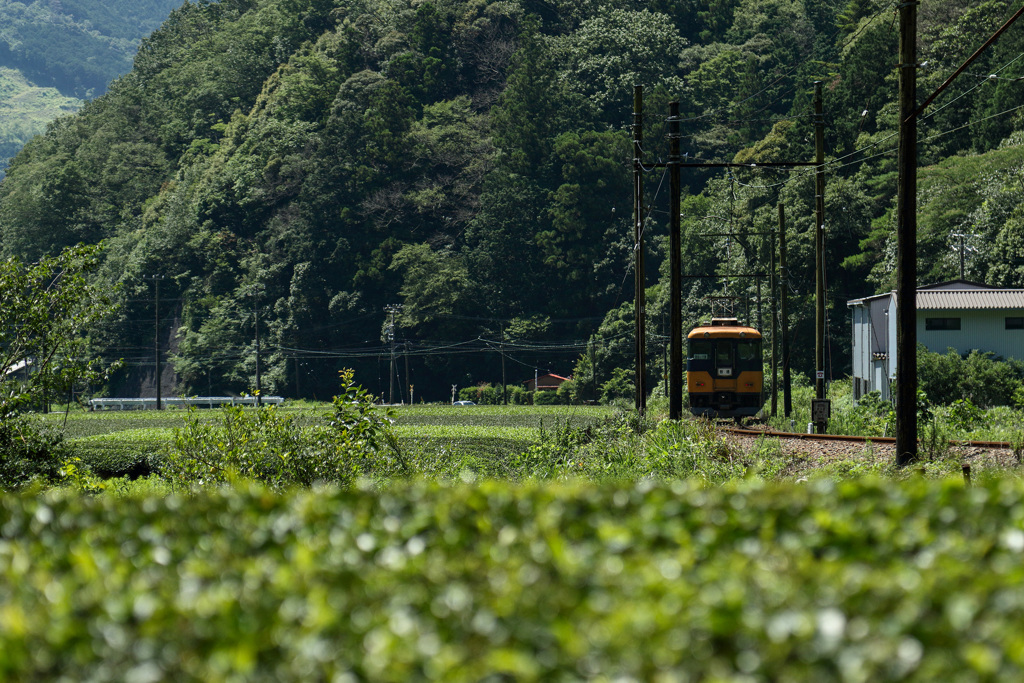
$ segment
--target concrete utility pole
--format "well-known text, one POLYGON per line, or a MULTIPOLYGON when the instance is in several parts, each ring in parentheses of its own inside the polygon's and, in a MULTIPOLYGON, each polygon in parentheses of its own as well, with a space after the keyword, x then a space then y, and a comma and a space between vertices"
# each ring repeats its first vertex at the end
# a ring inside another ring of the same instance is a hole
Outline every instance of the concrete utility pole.
POLYGON ((155 307, 154 320, 154 331, 155 382, 156 398, 156 410, 162 410, 161 365, 162 367, 160 343, 160 292, 159 283, 165 277, 162 275, 149 275, 142 278, 153 280, 155 289, 154 298, 155 307))
POLYGON ((679 420, 682 416, 683 354, 682 347, 681 280, 681 215, 680 145, 679 102, 670 102, 669 128, 670 146, 669 164, 670 182, 670 246, 669 251, 671 280, 670 293, 670 313, 671 319, 670 342, 670 419, 679 420))
MULTIPOLYGON (((816 216, 815 239, 816 303, 815 328, 815 355, 816 359, 815 376, 816 398, 823 401, 826 397, 825 370, 825 314, 824 239, 824 194, 825 190, 824 167, 824 124, 821 81, 815 81, 814 86, 815 158, 817 166, 815 176, 815 196, 816 216)), ((826 430, 826 424, 822 419, 816 423, 817 433, 824 434, 826 430)))
POLYGON ((635 383, 635 407, 639 415, 644 415, 646 408, 646 334, 644 241, 643 172, 641 163, 643 135, 643 86, 634 86, 634 121, 633 125, 634 177, 634 205, 633 209, 635 268, 635 352, 636 360, 635 383))
POLYGON ((899 53, 899 104, 900 118, 898 148, 897 229, 897 360, 896 383, 896 463, 902 467, 915 462, 918 458, 916 401, 917 387, 916 311, 917 261, 916 253, 917 239, 916 195, 917 189, 917 114, 916 110, 917 62, 916 43, 918 2, 912 0, 903 3, 899 9, 900 42, 899 53))

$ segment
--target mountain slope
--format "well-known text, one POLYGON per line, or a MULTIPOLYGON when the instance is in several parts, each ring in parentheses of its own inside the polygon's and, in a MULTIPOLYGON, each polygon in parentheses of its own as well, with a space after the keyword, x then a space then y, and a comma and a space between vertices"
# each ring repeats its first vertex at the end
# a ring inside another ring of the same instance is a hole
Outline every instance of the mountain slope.
MULTIPOLYGON (((630 323, 632 84, 646 85, 645 160, 665 158, 668 99, 679 98, 683 111, 683 148, 691 159, 759 163, 810 159, 812 81, 825 80, 830 177, 827 186, 829 294, 835 339, 845 338, 845 299, 872 293, 871 268, 887 259, 892 201, 895 32, 883 2, 727 0, 710 12, 697 0, 551 2, 466 0, 228 0, 182 6, 141 46, 131 74, 24 148, 0 188, 0 235, 5 252, 31 257, 77 242, 107 241, 107 278, 123 286, 124 317, 94 335, 98 350, 130 361, 120 388, 138 392, 151 364, 154 274, 167 277, 160 290, 171 308, 161 333, 179 391, 241 392, 254 386, 256 324, 260 324, 264 389, 328 397, 341 367, 356 366, 360 380, 378 393, 389 385, 391 338, 408 354, 417 397, 440 398, 459 386, 500 378, 503 358, 517 380, 540 368, 568 375, 584 348, 594 369, 588 387, 621 378, 632 354, 630 323), (393 331, 384 308, 403 303, 393 331)), ((724 293, 752 309, 759 294, 756 278, 726 277, 764 271, 779 202, 787 205, 796 358, 805 358, 813 288, 814 189, 812 177, 753 166, 721 174, 687 173, 684 206, 688 320, 708 316, 710 298, 724 293)), ((1006 83, 978 89, 965 82, 951 92, 954 104, 937 111, 921 155, 924 164, 956 163, 1010 145, 1021 122, 999 113, 1024 103, 1024 95, 1006 83)), ((921 13, 926 59, 941 66, 922 75, 922 91, 934 86, 1013 9, 1004 0, 963 1, 945 13, 921 13)), ((667 318, 666 191, 662 169, 650 167, 647 180, 648 318, 654 328, 667 318)), ((978 194, 1005 197, 1014 173, 1008 160, 1004 176, 969 191, 963 209, 935 211, 936 244, 954 219, 982 210, 1010 251, 1016 235, 978 194)), ((977 68, 990 74, 1021 51, 1021 40, 1007 34, 977 68)), ((990 271, 1009 284, 1024 275, 990 271)), ((652 334, 650 356, 660 357, 659 337, 652 334)), ((921 272, 944 273, 938 258, 921 272)))
POLYGON ((58 116, 75 112, 81 107, 82 101, 75 98, 64 96, 54 88, 40 88, 29 83, 19 71, 10 68, 0 67, 0 180, 8 162, 24 145, 32 137, 45 131, 47 124, 58 116))
POLYGON ((140 40, 158 27, 182 0, 61 0, 27 3, 0 0, 0 179, 10 159, 34 135, 43 131, 47 123, 58 115, 76 110, 83 100, 102 94, 112 80, 129 71, 140 40))

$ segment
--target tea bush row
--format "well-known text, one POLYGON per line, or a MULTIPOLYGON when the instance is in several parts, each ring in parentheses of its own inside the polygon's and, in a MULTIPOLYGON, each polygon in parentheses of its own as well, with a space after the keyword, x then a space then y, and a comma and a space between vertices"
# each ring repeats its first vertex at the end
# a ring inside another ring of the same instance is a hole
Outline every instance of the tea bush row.
POLYGON ((376 489, 298 491, 283 495, 256 488, 140 499, 48 496, 0 498, 0 680, 165 680, 188 681, 363 680, 477 680, 960 681, 1018 681, 1024 669, 1024 485, 1014 480, 966 489, 959 480, 892 482, 861 479, 851 482, 705 487, 698 483, 593 485, 583 483, 452 486, 422 483, 376 489))

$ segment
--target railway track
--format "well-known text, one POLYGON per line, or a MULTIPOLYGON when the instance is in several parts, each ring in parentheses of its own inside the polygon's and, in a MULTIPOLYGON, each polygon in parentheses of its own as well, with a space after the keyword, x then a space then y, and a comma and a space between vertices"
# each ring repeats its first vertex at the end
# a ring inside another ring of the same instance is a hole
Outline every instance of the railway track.
MULTIPOLYGON (((753 427, 720 427, 721 431, 743 436, 767 436, 790 440, 855 443, 864 444, 865 443, 895 445, 895 437, 870 437, 843 435, 821 434, 811 434, 775 431, 767 428, 753 427)), ((1012 450, 1013 444, 1006 442, 982 441, 956 441, 952 440, 947 443, 953 447, 1004 449, 1012 450)))
MULTIPOLYGON (((780 455, 791 459, 784 474, 797 477, 810 476, 814 472, 836 467, 843 471, 862 466, 874 467, 892 464, 895 459, 895 439, 891 437, 867 437, 843 435, 822 435, 776 431, 762 426, 742 427, 720 426, 718 431, 743 452, 754 452, 762 447, 762 437, 778 439, 780 455)), ((930 444, 922 441, 919 448, 920 461, 916 468, 923 473, 934 464, 940 471, 957 462, 965 479, 970 482, 972 472, 993 471, 1019 471, 1021 466, 1019 456, 1009 443, 982 441, 951 441, 930 444)))

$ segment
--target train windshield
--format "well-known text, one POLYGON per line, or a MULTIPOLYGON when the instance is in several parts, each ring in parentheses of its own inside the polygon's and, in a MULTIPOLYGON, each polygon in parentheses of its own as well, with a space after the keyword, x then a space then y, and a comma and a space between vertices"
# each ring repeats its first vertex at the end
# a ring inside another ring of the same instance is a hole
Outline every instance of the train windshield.
POLYGON ((756 361, 760 360, 760 341, 739 341, 737 344, 737 350, 739 361, 756 361))
POLYGON ((690 341, 689 350, 689 360, 710 360, 712 353, 712 342, 703 340, 690 341))
POLYGON ((733 345, 731 340, 720 340, 716 347, 716 352, 715 356, 716 360, 716 365, 720 367, 727 367, 733 365, 733 345))

